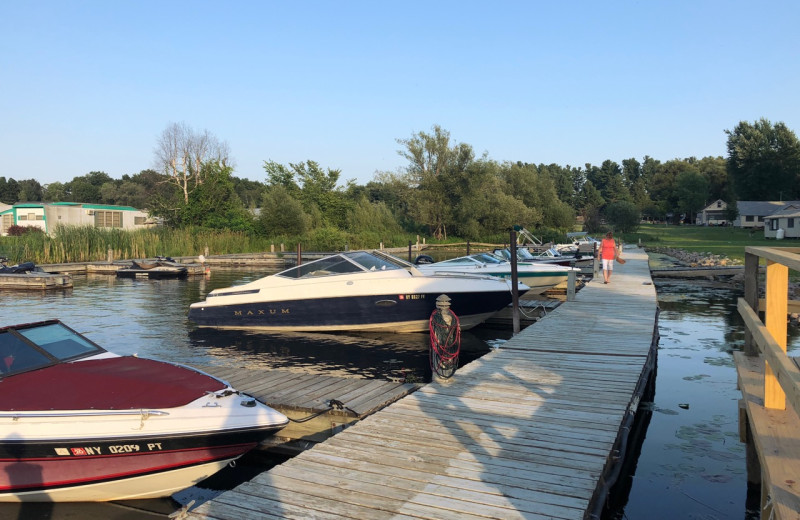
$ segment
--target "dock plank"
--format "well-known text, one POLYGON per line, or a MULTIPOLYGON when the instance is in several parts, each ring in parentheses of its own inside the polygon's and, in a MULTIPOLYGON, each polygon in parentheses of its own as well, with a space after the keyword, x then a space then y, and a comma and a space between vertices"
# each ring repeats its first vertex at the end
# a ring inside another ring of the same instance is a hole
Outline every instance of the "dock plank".
MULTIPOLYGON (((624 419, 634 410, 640 384, 654 353, 657 310, 655 290, 650 279, 645 252, 638 250, 626 251, 627 263, 616 270, 612 285, 589 281, 573 301, 565 302, 498 348, 460 369, 452 379, 431 383, 356 423, 322 443, 189 513, 190 519, 221 515, 213 506, 218 499, 231 508, 242 495, 274 515, 290 504, 292 516, 307 506, 310 519, 320 512, 354 518, 507 519, 538 518, 574 519, 587 517, 598 502, 601 477, 608 472, 624 419)), ((344 401, 381 407, 381 385, 377 382, 343 393, 344 401)), ((313 394, 319 399, 322 386, 313 394)))

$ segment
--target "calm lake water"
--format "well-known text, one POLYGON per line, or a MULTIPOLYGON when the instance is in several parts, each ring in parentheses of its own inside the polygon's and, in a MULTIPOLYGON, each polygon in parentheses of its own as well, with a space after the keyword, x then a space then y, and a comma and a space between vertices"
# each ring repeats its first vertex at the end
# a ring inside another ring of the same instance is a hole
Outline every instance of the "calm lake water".
MULTIPOLYGON (((703 519, 756 518, 747 508, 744 447, 738 440, 736 377, 731 352, 742 347, 743 331, 734 305, 741 288, 694 282, 657 284, 660 312, 660 344, 654 399, 642 404, 643 429, 638 457, 632 460, 630 474, 621 476, 622 491, 607 519, 703 519)), ((193 327, 186 318, 189 304, 202 299, 210 289, 248 282, 266 274, 260 270, 215 270, 210 277, 197 277, 186 280, 125 280, 107 276, 76 277, 74 289, 62 292, 0 292, 0 326, 56 317, 106 348, 120 354, 134 354, 194 365, 219 365, 250 366, 372 378, 403 377, 426 381, 430 378, 426 334, 334 335, 252 334, 240 332, 217 332, 193 327)), ((163 517, 192 498, 205 498, 267 467, 270 462, 254 457, 194 488, 167 499, 108 504, 54 504, 0 505, 0 518, 39 519, 101 518, 134 520, 163 517)), ((462 335, 462 356, 466 363, 509 337, 509 332, 481 326, 462 335)), ((798 330, 792 330, 792 344, 798 343, 798 330)))

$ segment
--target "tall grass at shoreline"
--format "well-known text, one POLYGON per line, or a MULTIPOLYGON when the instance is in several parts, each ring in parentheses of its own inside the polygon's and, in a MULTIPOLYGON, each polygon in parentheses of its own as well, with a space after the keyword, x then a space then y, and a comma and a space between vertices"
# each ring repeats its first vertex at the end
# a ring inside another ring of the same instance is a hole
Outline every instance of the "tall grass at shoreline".
POLYGON ((36 232, 27 233, 20 236, 0 237, 0 255, 8 258, 9 264, 31 261, 40 264, 103 261, 108 259, 110 249, 115 260, 150 258, 158 256, 196 256, 205 253, 206 246, 210 255, 242 253, 269 252, 274 247, 279 252, 282 244, 286 251, 294 251, 299 243, 305 251, 332 251, 348 249, 378 249, 382 243, 385 247, 397 247, 407 245, 409 241, 416 241, 416 237, 400 234, 384 237, 376 233, 352 234, 336 229, 322 227, 305 234, 301 237, 283 235, 272 237, 264 237, 226 230, 212 230, 200 228, 190 228, 178 229, 161 227, 131 231, 99 228, 88 226, 58 226, 51 236, 36 232))
POLYGON ((193 229, 174 229, 163 227, 131 231, 95 228, 90 226, 59 226, 51 236, 40 233, 29 233, 16 237, 0 237, 0 256, 6 256, 11 264, 26 261, 42 264, 99 261, 107 260, 110 249, 115 259, 151 258, 157 256, 191 256, 203 254, 207 246, 210 254, 240 253, 262 251, 269 251, 273 241, 267 238, 251 236, 240 232, 193 229))

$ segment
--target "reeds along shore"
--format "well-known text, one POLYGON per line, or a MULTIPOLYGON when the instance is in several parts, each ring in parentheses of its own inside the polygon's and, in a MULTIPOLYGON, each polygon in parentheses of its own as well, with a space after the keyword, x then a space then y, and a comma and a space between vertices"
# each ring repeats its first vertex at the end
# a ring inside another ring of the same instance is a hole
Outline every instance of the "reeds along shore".
POLYGON ((157 256, 180 256, 202 254, 207 246, 213 253, 236 253, 260 251, 269 251, 273 240, 238 232, 191 229, 174 229, 162 227, 143 230, 127 231, 116 229, 100 229, 88 226, 82 227, 71 227, 59 226, 51 236, 40 233, 29 233, 16 237, 0 237, 0 256, 6 256, 10 264, 28 261, 40 264, 99 261, 106 260, 110 249, 114 258, 149 258, 157 256))
POLYGON ((7 257, 10 264, 29 261, 39 264, 49 264, 102 261, 107 259, 109 250, 115 259, 148 258, 159 256, 192 256, 206 253, 215 254, 253 253, 270 251, 273 245, 278 252, 282 244, 285 251, 295 251, 299 242, 306 251, 330 251, 347 249, 378 248, 382 243, 385 247, 406 246, 412 237, 407 234, 397 234, 385 236, 372 232, 355 234, 323 227, 310 231, 299 237, 283 235, 268 237, 250 233, 227 230, 214 230, 199 228, 180 228, 158 227, 133 231, 97 228, 90 226, 60 226, 49 236, 37 231, 14 237, 0 237, 0 256, 7 257))

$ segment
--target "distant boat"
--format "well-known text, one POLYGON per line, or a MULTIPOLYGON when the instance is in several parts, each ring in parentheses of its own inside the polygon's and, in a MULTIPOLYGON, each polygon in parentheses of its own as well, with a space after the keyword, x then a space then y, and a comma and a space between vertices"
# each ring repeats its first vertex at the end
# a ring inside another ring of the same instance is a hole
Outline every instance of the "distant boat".
MULTIPOLYGON (((517 247, 516 252, 518 261, 525 262, 532 262, 573 267, 582 267, 590 265, 594 259, 593 255, 589 255, 577 253, 562 254, 554 246, 537 252, 532 251, 525 247, 517 247)), ((511 255, 509 248, 503 248, 493 250, 493 254, 510 261, 511 255)))
MULTIPOLYGON (((434 263, 428 263, 417 265, 420 270, 429 274, 458 273, 488 275, 505 279, 511 279, 511 265, 510 261, 490 253, 477 253, 434 263)), ((541 264, 534 262, 518 262, 517 267, 518 281, 528 286, 531 294, 539 294, 567 280, 571 268, 558 265, 541 264)))
POLYGON ((283 414, 231 388, 227 383, 190 368, 160 361, 112 354, 57 320, 0 327, 0 502, 41 501, 100 501, 164 497, 207 478, 289 423, 283 414))
POLYGON ((116 276, 123 278, 141 278, 156 279, 179 278, 185 278, 189 275, 187 266, 176 262, 170 257, 158 257, 155 262, 139 261, 131 261, 130 267, 121 268, 116 271, 116 276))
MULTIPOLYGON (((428 331, 430 317, 439 295, 446 294, 451 300, 451 309, 460 319, 461 327, 465 330, 478 325, 509 304, 512 298, 510 281, 484 276, 467 275, 456 273, 424 273, 412 264, 380 251, 351 251, 328 256, 240 286, 217 289, 210 292, 205 300, 191 305, 188 318, 199 326, 267 330, 302 331, 350 331, 359 330, 405 332, 428 331)), ((527 285, 519 284, 518 289, 520 295, 529 289, 527 285)))

